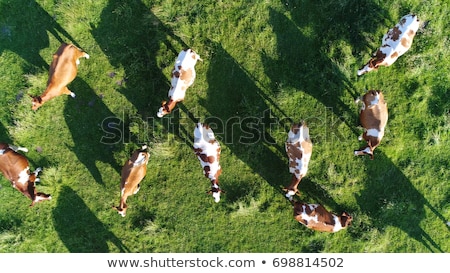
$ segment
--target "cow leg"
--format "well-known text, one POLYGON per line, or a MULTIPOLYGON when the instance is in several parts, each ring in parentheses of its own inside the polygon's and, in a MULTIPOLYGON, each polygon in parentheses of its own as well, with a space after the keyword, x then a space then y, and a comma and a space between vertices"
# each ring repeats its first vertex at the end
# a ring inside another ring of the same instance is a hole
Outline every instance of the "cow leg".
POLYGON ((136 187, 134 192, 132 193, 134 194, 138 193, 138 192, 140 189, 140 185, 139 183, 136 187))
POLYGON ((24 147, 17 146, 9 144, 9 146, 8 144, 9 148, 16 152, 19 151, 28 152, 28 149, 24 147))
POLYGON ((35 176, 35 183, 36 183, 40 182, 40 178, 38 178, 39 171, 40 173, 42 170, 42 168, 38 167, 33 173, 35 176))
POLYGON ((75 96, 75 93, 74 93, 67 88, 67 86, 63 88, 62 93, 65 94, 69 95, 73 98, 75 98, 76 94, 75 96))

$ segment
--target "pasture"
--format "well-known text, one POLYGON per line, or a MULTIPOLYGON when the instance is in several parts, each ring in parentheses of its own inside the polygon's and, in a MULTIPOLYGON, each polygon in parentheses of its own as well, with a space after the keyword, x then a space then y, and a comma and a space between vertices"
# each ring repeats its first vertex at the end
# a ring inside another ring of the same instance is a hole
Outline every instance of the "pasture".
POLYGON ((450 252, 449 228, 446 224, 450 219, 450 38, 450 2, 437 0, 382 1, 378 0, 269 0, 265 1, 175 0, 64 0, 0 0, 0 141, 27 147, 31 169, 44 168, 37 189, 52 194, 53 199, 29 207, 30 202, 0 176, 0 253, 116 252, 263 253, 282 252, 409 253, 450 252), (321 204, 337 214, 347 210, 354 218, 348 229, 332 234, 309 230, 294 220, 292 207, 282 190, 291 180, 284 146, 291 123, 301 120, 308 122, 313 148, 308 174, 300 183, 298 200, 321 204), (31 110, 31 95, 38 95, 44 91, 53 54, 62 42, 72 42, 87 52, 91 58, 80 60, 78 75, 68 88, 77 94, 75 98, 64 95, 49 101, 36 111, 31 110), (364 144, 356 139, 361 133, 355 99, 368 89, 382 89, 390 111, 386 133, 372 160, 368 157, 355 157, 352 152, 364 144), (358 77, 357 71, 380 45, 383 35, 410 11, 417 14, 422 23, 411 48, 392 65, 358 77), (197 121, 210 123, 221 145, 221 188, 226 192, 217 204, 206 192, 211 188, 192 149, 194 128, 197 121), (160 120, 156 114, 169 89, 171 72, 178 52, 184 48, 193 48, 204 60, 196 64, 197 78, 173 112, 160 120), (137 195, 129 197, 127 216, 122 218, 111 206, 119 204, 120 170, 135 148, 148 143, 150 153, 147 174, 137 195))

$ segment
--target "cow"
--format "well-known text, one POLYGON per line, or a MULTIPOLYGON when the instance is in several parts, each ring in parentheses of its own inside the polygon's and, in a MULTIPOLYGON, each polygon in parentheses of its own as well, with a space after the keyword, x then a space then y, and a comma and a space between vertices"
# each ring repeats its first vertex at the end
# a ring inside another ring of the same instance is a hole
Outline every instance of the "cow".
POLYGON ((51 199, 51 195, 41 192, 37 192, 35 185, 39 180, 38 175, 42 168, 37 168, 34 172, 30 172, 28 159, 17 151, 28 152, 28 149, 21 147, 5 143, 0 143, 0 171, 10 182, 12 186, 32 201, 30 207, 34 206, 37 203, 42 201, 51 199))
POLYGON ((121 195, 120 202, 119 206, 113 206, 113 209, 117 211, 122 217, 126 216, 127 206, 126 202, 128 197, 135 194, 139 191, 141 182, 146 175, 148 162, 150 157, 147 144, 140 147, 142 148, 137 149, 133 152, 131 156, 124 164, 122 168, 121 175, 121 180, 120 185, 121 195))
POLYGON ((384 135, 385 129, 388 119, 388 112, 387 103, 385 102, 383 93, 379 90, 369 90, 361 97, 355 100, 356 103, 362 103, 359 116, 361 124, 364 130, 362 135, 357 138, 360 140, 365 140, 368 144, 360 149, 354 151, 354 155, 369 155, 372 160, 374 157, 373 151, 380 143, 384 135))
POLYGON ((293 196, 298 193, 298 185, 303 177, 307 174, 309 162, 311 157, 312 151, 312 142, 309 135, 309 129, 305 121, 301 123, 294 123, 291 128, 288 134, 288 137, 285 143, 285 149, 289 159, 289 170, 292 175, 291 182, 288 186, 282 189, 286 192, 285 196, 290 200, 292 200, 293 196))
POLYGON ((219 176, 221 175, 222 171, 219 161, 220 161, 220 157, 221 149, 220 145, 215 136, 211 128, 208 125, 198 122, 194 130, 194 145, 193 143, 194 152, 200 162, 201 166, 203 170, 203 174, 210 180, 211 184, 211 189, 207 193, 212 195, 216 203, 220 201, 221 193, 226 193, 219 187, 219 176))
POLYGON ((344 212, 339 216, 330 212, 323 206, 319 204, 308 204, 303 202, 293 201, 293 211, 294 219, 308 228, 317 231, 334 233, 347 228, 349 226, 350 226, 353 219, 351 215, 346 212, 344 212))
POLYGON ((40 95, 36 96, 32 96, 32 110, 36 111, 40 107, 46 102, 65 93, 75 98, 75 94, 67 88, 67 85, 74 80, 78 72, 79 58, 84 57, 88 60, 90 56, 88 54, 72 44, 62 43, 53 56, 53 59, 50 66, 46 90, 40 95))
POLYGON ((391 66, 398 58, 409 50, 412 44, 414 38, 419 27, 420 22, 417 16, 413 14, 409 14, 402 17, 399 23, 395 25, 395 27, 389 30, 383 37, 381 47, 374 53, 372 58, 360 69, 357 71, 357 75, 360 76, 371 71, 376 70, 381 66, 391 66))
POLYGON ((170 113, 175 107, 178 102, 182 102, 185 98, 186 90, 193 84, 196 77, 195 64, 196 66, 197 61, 203 61, 200 57, 196 52, 191 49, 183 49, 179 54, 175 62, 175 64, 171 74, 171 86, 168 92, 168 101, 163 101, 162 104, 157 113, 157 116, 160 118, 170 113))

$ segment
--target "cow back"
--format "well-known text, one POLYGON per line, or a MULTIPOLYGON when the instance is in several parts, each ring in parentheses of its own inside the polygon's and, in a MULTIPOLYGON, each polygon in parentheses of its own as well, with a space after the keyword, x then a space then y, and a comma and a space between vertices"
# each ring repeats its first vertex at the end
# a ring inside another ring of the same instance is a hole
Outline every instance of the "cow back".
POLYGON ((198 123, 194 131, 194 146, 193 144, 194 151, 203 169, 205 176, 212 180, 218 180, 218 178, 221 173, 220 158, 221 148, 219 143, 216 139, 214 134, 211 128, 206 124, 198 123))
POLYGON ((384 129, 387 123, 388 117, 388 110, 386 101, 384 100, 384 96, 382 92, 377 90, 369 90, 363 97, 362 102, 363 100, 363 105, 360 112, 360 121, 362 126, 366 129, 376 129, 380 131, 384 129))
POLYGON ((71 82, 76 77, 77 73, 77 61, 83 54, 82 50, 71 44, 62 43, 61 45, 53 56, 52 62, 50 66, 49 74, 48 85, 55 85, 55 88, 61 88, 65 86, 71 82))
POLYGON ((312 143, 309 134, 309 129, 305 123, 301 124, 293 124, 288 134, 288 137, 285 143, 285 149, 289 159, 289 168, 290 172, 294 174, 299 178, 305 175, 308 169, 309 162, 312 152, 312 143))
POLYGON ((24 170, 29 169, 29 164, 27 159, 24 155, 20 154, 9 148, 8 144, 2 143, 0 145, 0 170, 3 174, 12 184, 17 182, 20 173, 24 170))
POLYGON ((131 187, 133 187, 137 184, 141 182, 146 175, 147 170, 147 166, 149 158, 149 153, 145 149, 139 149, 133 152, 133 153, 129 160, 126 161, 122 168, 121 175, 121 188, 125 188, 127 183, 131 187))

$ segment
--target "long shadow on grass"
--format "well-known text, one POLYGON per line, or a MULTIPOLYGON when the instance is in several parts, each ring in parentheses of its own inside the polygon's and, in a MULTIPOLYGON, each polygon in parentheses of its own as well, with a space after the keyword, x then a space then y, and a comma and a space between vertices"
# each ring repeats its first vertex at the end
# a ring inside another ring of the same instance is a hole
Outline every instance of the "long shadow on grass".
MULTIPOLYGON (((280 142, 271 135, 270 129, 265 122, 270 118, 280 121, 284 120, 285 124, 281 124, 282 128, 290 125, 291 120, 284 116, 267 116, 268 110, 275 107, 260 94, 263 93, 248 74, 220 44, 211 42, 210 46, 214 53, 209 60, 210 64, 207 76, 209 87, 207 97, 200 100, 200 104, 207 109, 210 114, 205 120, 213 129, 219 141, 230 149, 231 153, 247 164, 254 172, 260 175, 273 187, 282 193, 281 188, 290 182, 290 175, 288 171, 288 161, 284 149, 284 139, 280 142), (280 173, 280 169, 285 171, 280 173)), ((258 188, 253 181, 234 181, 234 185, 227 185, 227 181, 222 181, 226 192, 227 200, 235 201, 246 195, 253 194, 254 190, 258 188)), ((321 191, 320 187, 316 187, 310 180, 307 188, 316 193, 321 191)), ((274 111, 270 115, 281 112, 274 111)), ((223 172, 227 171, 225 165, 223 172)))
POLYGON ((110 252, 108 242, 113 244, 122 252, 129 252, 126 246, 112 233, 98 219, 86 205, 73 189, 65 185, 61 190, 57 201, 57 205, 53 211, 53 218, 54 226, 60 238, 70 253, 105 253, 110 252))
MULTIPOLYGON (((367 160, 367 180, 363 181, 366 188, 360 192, 356 197, 358 203, 361 209, 365 214, 370 215, 373 220, 372 224, 380 230, 384 230, 387 226, 394 226, 400 229, 425 246, 431 252, 444 252, 439 244, 432 239, 422 228, 420 224, 426 217, 426 208, 430 210, 442 223, 442 228, 443 232, 449 232, 445 225, 446 220, 414 186, 398 167, 387 157, 382 153, 378 153, 373 161, 367 160)), ((355 231, 359 229, 350 229, 350 232, 355 231)), ((354 234, 355 237, 360 237, 360 234, 354 234)))
POLYGON ((185 47, 184 43, 149 10, 151 9, 139 0, 128 1, 110 0, 101 13, 101 21, 98 26, 93 26, 92 34, 112 65, 117 68, 123 67, 125 75, 119 75, 124 79, 117 79, 123 81, 123 86, 119 91, 135 106, 142 117, 156 117, 156 113, 161 105, 161 101, 165 99, 170 85, 166 76, 162 74, 161 69, 156 57, 158 51, 165 47, 174 56, 163 65, 171 66, 178 53, 167 38, 169 37, 185 47))
MULTIPOLYGON (((103 141, 105 134, 102 128, 105 119, 112 118, 115 116, 102 101, 102 94, 96 94, 85 81, 80 78, 76 78, 69 87, 77 94, 75 98, 69 98, 64 109, 64 117, 71 133, 74 144, 67 147, 76 155, 78 159, 89 171, 96 182, 104 186, 101 173, 96 164, 99 162, 109 163, 119 174, 121 167, 114 159, 113 153, 115 149, 121 148, 117 139, 112 141, 117 142, 117 145, 109 145, 103 141)), ((121 137, 119 134, 117 137, 121 137)))
POLYGON ((8 143, 13 144, 8 129, 4 126, 2 122, 0 120, 0 142, 8 143))
POLYGON ((55 38, 61 42, 71 42, 77 44, 72 37, 56 22, 54 18, 45 11, 39 4, 34 1, 26 0, 17 0, 13 1, 0 1, 0 54, 5 50, 9 50, 16 53, 30 64, 29 73, 33 73, 35 69, 43 69, 48 70, 48 65, 40 55, 39 52, 49 46, 49 33, 51 33, 55 38))
POLYGON ((278 59, 262 54, 262 58, 266 73, 271 78, 275 91, 277 86, 292 87, 310 95, 322 103, 325 107, 330 108, 341 121, 346 123, 355 134, 359 133, 355 128, 354 124, 358 124, 358 118, 350 108, 351 99, 342 99, 349 94, 355 99, 362 92, 355 89, 351 81, 343 73, 337 63, 345 62, 344 55, 337 49, 331 54, 336 56, 329 57, 330 46, 335 46, 343 41, 352 46, 354 52, 358 52, 366 46, 365 40, 362 33, 371 31, 375 29, 376 23, 380 19, 383 12, 377 5, 370 1, 343 1, 339 2, 313 1, 301 1, 282 1, 292 18, 274 9, 269 10, 270 22, 277 37, 277 43, 278 59))

